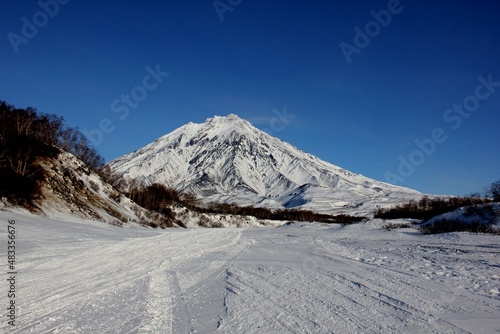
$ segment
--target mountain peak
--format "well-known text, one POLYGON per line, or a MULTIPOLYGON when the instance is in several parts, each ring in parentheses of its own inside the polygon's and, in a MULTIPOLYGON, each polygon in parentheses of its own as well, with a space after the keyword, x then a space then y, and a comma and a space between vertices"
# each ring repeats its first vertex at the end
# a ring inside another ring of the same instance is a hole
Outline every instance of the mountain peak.
POLYGON ((221 123, 227 122, 227 123, 243 121, 248 122, 237 115, 232 113, 226 116, 218 116, 216 115, 210 118, 207 118, 205 122, 206 123, 212 123, 216 122, 221 123))
POLYGON ((241 118, 237 115, 232 113, 226 116, 227 121, 228 120, 241 120, 241 118))
POLYGON ((192 135, 194 137, 213 137, 217 136, 219 138, 230 136, 235 133, 247 134, 254 133, 258 131, 251 123, 246 120, 241 118, 235 114, 230 114, 226 116, 215 116, 206 119, 205 123, 198 124, 190 130, 188 135, 192 135))

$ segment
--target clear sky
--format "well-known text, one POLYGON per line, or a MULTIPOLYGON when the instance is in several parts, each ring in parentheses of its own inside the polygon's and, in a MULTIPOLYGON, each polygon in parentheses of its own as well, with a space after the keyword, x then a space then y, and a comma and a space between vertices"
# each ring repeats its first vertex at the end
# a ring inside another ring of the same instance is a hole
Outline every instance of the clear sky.
POLYGON ((481 190, 500 177, 500 1, 430 1, 422 0, 360 1, 210 0, 130 1, 58 0, 24 1, 4 0, 0 5, 0 98, 19 107, 34 106, 41 112, 62 115, 68 124, 87 131, 99 152, 109 161, 143 146, 190 121, 200 123, 213 116, 234 113, 266 131, 322 159, 349 170, 382 181, 388 181, 428 193, 461 195, 481 190))

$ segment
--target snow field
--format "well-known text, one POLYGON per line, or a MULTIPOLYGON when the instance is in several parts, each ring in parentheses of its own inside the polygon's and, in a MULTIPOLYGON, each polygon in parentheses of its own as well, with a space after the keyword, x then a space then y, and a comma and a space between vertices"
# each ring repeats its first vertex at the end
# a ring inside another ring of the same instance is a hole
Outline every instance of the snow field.
MULTIPOLYGON (((344 227, 301 223, 274 228, 180 229, 156 230, 138 227, 120 228, 93 222, 64 222, 22 214, 0 212, 0 221, 4 222, 0 231, 0 246, 4 255, 6 248, 6 224, 9 219, 16 219, 18 248, 17 328, 9 328, 5 319, 0 325, 0 332, 25 333, 478 333, 500 332, 499 261, 500 244, 498 236, 458 233, 424 236, 412 229, 387 231, 380 228, 385 223, 379 220, 344 227)), ((6 304, 6 293, 2 293, 2 301, 6 304)), ((2 292, 8 287, 1 283, 2 292)))

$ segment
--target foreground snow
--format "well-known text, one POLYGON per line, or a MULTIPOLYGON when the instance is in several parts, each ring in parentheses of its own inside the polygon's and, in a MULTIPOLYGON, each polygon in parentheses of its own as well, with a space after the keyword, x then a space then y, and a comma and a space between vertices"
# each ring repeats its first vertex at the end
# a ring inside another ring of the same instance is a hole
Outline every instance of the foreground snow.
MULTIPOLYGON (((292 224, 276 228, 230 229, 188 229, 154 230, 137 227, 119 228, 93 222, 63 222, 32 216, 0 212, 2 224, 0 243, 5 259, 7 220, 16 219, 17 251, 17 326, 12 330, 3 316, 0 332, 32 333, 340 333, 499 333, 500 239, 496 236, 455 233, 443 235, 424 236, 411 229, 388 231, 381 229, 382 221, 377 220, 345 227, 314 224, 292 224)), ((2 307, 5 311, 7 283, 2 281, 2 307)))

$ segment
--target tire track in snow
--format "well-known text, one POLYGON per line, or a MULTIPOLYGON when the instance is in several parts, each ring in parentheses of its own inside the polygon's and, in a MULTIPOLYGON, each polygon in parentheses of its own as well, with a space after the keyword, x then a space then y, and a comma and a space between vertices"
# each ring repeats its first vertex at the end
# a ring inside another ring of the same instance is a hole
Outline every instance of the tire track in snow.
POLYGON ((87 328, 88 324, 81 323, 81 318, 86 315, 90 317, 113 313, 108 311, 113 310, 119 312, 122 318, 111 321, 107 324, 96 324, 96 328, 106 329, 131 327, 131 331, 141 320, 128 317, 130 313, 137 314, 143 301, 143 295, 138 293, 143 289, 145 282, 143 267, 143 260, 138 257, 126 257, 122 255, 128 250, 140 252, 140 245, 136 240, 108 243, 100 248, 88 249, 84 251, 80 251, 76 254, 71 252, 71 246, 67 247, 68 254, 65 258, 45 260, 41 259, 36 266, 25 270, 20 265, 20 274, 22 278, 20 286, 19 315, 20 320, 15 332, 19 333, 52 331, 56 333, 72 332, 76 328, 87 328), (100 258, 105 258, 107 263, 99 263, 100 258), (130 326, 125 324, 130 321, 130 326))
MULTIPOLYGON (((97 243, 89 241, 87 249, 81 245, 63 244, 47 251, 28 254, 20 269, 22 280, 18 314, 20 321, 13 333, 70 333, 75 332, 132 333, 185 332, 190 325, 190 319, 195 319, 197 315, 188 307, 190 302, 197 301, 190 294, 205 290, 211 281, 224 281, 223 273, 233 257, 246 249, 240 241, 241 230, 227 230, 201 229, 197 230, 166 232, 156 236, 139 237, 123 240, 107 240, 97 243), (200 260, 205 260, 206 266, 200 267, 200 260), (86 323, 82 319, 93 319, 86 323)), ((225 310, 222 306, 217 312, 216 326, 225 310)), ((223 303, 222 292, 219 300, 223 303)))
POLYGON ((225 275, 227 268, 246 252, 250 241, 241 242, 241 230, 219 233, 209 233, 207 237, 217 236, 221 244, 198 253, 194 253, 192 257, 171 258, 173 269, 170 273, 173 293, 175 297, 173 332, 178 333, 185 333, 194 332, 207 333, 215 331, 221 325, 221 321, 227 312, 225 302, 225 275))
MULTIPOLYGON (((187 333, 195 331, 201 332, 197 319, 200 315, 196 313, 195 307, 204 301, 197 295, 199 291, 205 291, 210 284, 218 279, 222 282, 221 273, 234 257, 243 251, 241 245, 237 247, 242 233, 238 230, 227 230, 225 234, 215 230, 201 230, 194 232, 183 233, 182 247, 176 247, 176 240, 169 239, 167 244, 165 238, 160 243, 168 255, 168 259, 164 260, 160 267, 149 273, 150 278, 149 282, 147 309, 148 318, 141 327, 140 333, 187 333)), ((221 310, 215 309, 218 315, 221 310)))
POLYGON ((306 333, 311 332, 313 328, 317 326, 314 320, 307 320, 307 313, 301 313, 296 306, 302 304, 303 301, 314 302, 312 299, 301 300, 300 297, 304 297, 304 292, 299 296, 295 295, 291 295, 289 290, 280 286, 278 289, 269 282, 269 278, 262 279, 255 275, 246 268, 241 270, 240 266, 234 266, 232 271, 228 272, 227 279, 227 285, 228 293, 227 297, 228 313, 228 318, 224 320, 229 328, 236 328, 236 332, 253 333, 270 332, 306 333))
MULTIPOLYGON (((437 312, 435 303, 436 291, 443 291, 443 285, 438 282, 419 281, 421 277, 398 267, 398 261, 393 267, 385 265, 398 258, 398 251, 387 253, 387 263, 371 263, 357 257, 357 250, 344 247, 318 248, 312 239, 301 240, 296 243, 287 242, 286 235, 271 235, 262 238, 257 246, 249 251, 250 256, 240 260, 228 270, 226 303, 228 307, 228 316, 224 321, 228 328, 236 328, 238 332, 253 332, 253 325, 260 327, 259 331, 266 332, 274 330, 293 333, 299 332, 342 333, 348 332, 379 333, 395 332, 393 333, 470 333, 466 329, 441 317, 437 312), (312 266, 303 266, 306 258, 312 266), (308 242, 314 243, 315 247, 308 248, 308 242), (273 256, 271 249, 278 255, 273 256)), ((461 297, 454 306, 444 299, 437 305, 444 314, 467 311, 460 304, 461 297)))
MULTIPOLYGON (((320 255, 318 262, 322 264, 317 268, 316 277, 325 276, 325 279, 335 283, 335 293, 341 293, 347 298, 354 298, 369 312, 373 313, 374 321, 380 322, 386 314, 385 322, 387 323, 387 317, 393 317, 395 325, 405 322, 405 328, 422 330, 426 333, 468 333, 462 329, 432 314, 436 305, 433 292, 427 288, 419 285, 415 276, 409 278, 408 273, 378 264, 367 262, 363 262, 355 250, 344 247, 338 244, 333 244, 328 251, 336 255, 320 255), (320 259, 329 259, 333 258, 336 263, 335 267, 320 259), (385 310, 382 314, 377 315, 379 309, 385 310), (356 268, 356 270, 349 270, 349 268, 356 268)), ((453 311, 462 310, 458 307, 441 304, 442 310, 448 311, 453 307, 453 311)))
MULTIPOLYGON (((315 243, 321 245, 321 250, 333 253, 336 261, 344 261, 347 267, 357 267, 357 270, 343 273, 350 279, 361 282, 373 289, 390 296, 395 295, 410 306, 415 305, 419 311, 427 315, 429 321, 442 324, 456 332, 461 332, 465 330, 450 322, 442 319, 440 315, 449 314, 478 314, 478 316, 491 314, 491 297, 485 297, 469 291, 472 281, 462 277, 463 269, 470 261, 471 274, 488 270, 486 265, 481 269, 477 269, 477 260, 471 261, 465 255, 475 249, 470 246, 454 245, 448 246, 427 244, 419 241, 413 243, 405 241, 400 247, 406 251, 389 251, 385 248, 355 249, 344 246, 340 243, 315 243), (427 249, 436 247, 440 249, 452 249, 453 251, 428 261, 428 257, 419 255, 427 249), (428 276, 429 270, 436 273, 438 280, 428 276)), ((489 248, 484 252, 486 256, 494 256, 495 252, 491 253, 489 248)), ((323 251, 321 256, 330 259, 332 255, 325 255, 323 251)), ((478 247, 478 253, 483 253, 482 247, 478 247)))
POLYGON ((168 274, 169 269, 165 259, 159 267, 152 271, 148 274, 149 278, 146 307, 146 312, 149 318, 144 320, 137 333, 141 334, 150 333, 152 334, 157 333, 173 334, 172 299, 172 292, 170 288, 170 282, 171 278, 168 274))

